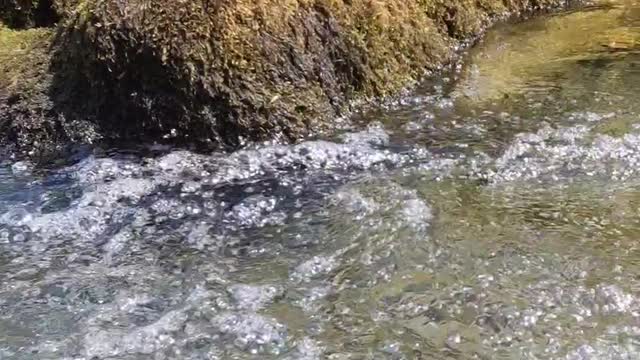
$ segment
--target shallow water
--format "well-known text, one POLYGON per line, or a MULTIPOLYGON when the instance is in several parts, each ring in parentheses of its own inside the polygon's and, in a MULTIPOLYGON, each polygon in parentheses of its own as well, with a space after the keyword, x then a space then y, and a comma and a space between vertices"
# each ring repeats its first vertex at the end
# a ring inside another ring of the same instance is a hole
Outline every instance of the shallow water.
POLYGON ((137 153, 95 151, 45 171, 23 162, 2 162, 0 177, 0 359, 581 359, 640 359, 640 111, 637 100, 640 93, 640 1, 617 1, 495 29, 467 55, 462 65, 397 102, 354 117, 351 130, 331 138, 310 140, 296 145, 263 144, 228 154, 203 155, 157 147, 137 153))

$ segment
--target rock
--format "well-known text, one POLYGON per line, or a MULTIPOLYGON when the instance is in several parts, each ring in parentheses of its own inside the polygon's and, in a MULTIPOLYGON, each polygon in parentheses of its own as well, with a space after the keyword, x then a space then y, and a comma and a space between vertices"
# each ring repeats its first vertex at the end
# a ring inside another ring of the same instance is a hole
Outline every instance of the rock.
MULTIPOLYGON (((40 87, 33 94, 24 88, 0 99, 0 107, 7 110, 2 116, 4 143, 17 143, 19 151, 58 147, 75 142, 90 142, 100 138, 117 141, 154 141, 197 144, 204 148, 235 147, 247 140, 279 139, 293 141, 314 131, 332 129, 332 119, 347 112, 353 102, 392 94, 452 59, 459 44, 480 34, 494 19, 522 11, 564 5, 569 0, 459 0, 449 1, 293 0, 289 1, 217 0, 198 1, 150 0, 111 1, 85 0, 42 0, 32 3, 49 10, 49 19, 61 17, 56 35, 50 46, 33 48, 43 57, 37 67, 40 87), (27 98, 19 108, 14 104, 16 96, 27 98)), ((21 25, 38 24, 35 19, 21 25)), ((3 10, 3 18, 13 15, 3 10)))

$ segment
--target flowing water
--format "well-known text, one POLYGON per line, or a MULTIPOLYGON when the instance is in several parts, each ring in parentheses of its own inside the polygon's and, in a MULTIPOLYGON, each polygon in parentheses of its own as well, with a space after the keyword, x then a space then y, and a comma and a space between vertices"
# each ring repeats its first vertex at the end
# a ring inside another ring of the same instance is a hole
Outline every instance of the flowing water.
POLYGON ((158 147, 137 152, 93 151, 46 170, 21 162, 3 161, 0 171, 0 359, 485 359, 640 359, 640 33, 640 2, 619 0, 496 28, 466 56, 461 66, 426 84, 404 99, 355 117, 343 134, 293 145, 262 144, 229 154, 204 155, 158 147))

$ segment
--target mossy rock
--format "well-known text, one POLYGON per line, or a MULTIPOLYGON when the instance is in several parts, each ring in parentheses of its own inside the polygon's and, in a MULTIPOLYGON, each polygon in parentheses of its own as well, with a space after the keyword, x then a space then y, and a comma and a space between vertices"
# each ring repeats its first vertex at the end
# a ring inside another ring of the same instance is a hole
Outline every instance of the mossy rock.
POLYGON ((437 69, 452 58, 457 45, 480 34, 493 20, 513 13, 564 4, 566 0, 387 0, 207 0, 203 1, 147 0, 112 1, 101 0, 6 0, 0 4, 0 58, 0 121, 3 143, 23 153, 50 153, 75 142, 86 142, 99 138, 121 142, 129 140, 198 144, 203 148, 236 147, 246 140, 278 139, 294 141, 312 132, 332 129, 331 120, 349 111, 352 103, 392 94, 418 80, 428 70, 437 69), (58 20, 57 28, 30 29, 47 25, 58 20), (48 16, 38 18, 38 11, 48 16))
POLYGON ((56 62, 58 92, 67 117, 87 117, 95 119, 108 137, 156 140, 170 137, 174 140, 216 146, 221 144, 234 147, 245 139, 258 140, 272 138, 295 140, 314 130, 331 129, 330 119, 345 113, 351 101, 391 94, 417 80, 428 70, 437 68, 451 59, 456 45, 479 34, 493 19, 515 12, 564 4, 564 0, 424 0, 414 1, 392 0, 213 0, 209 1, 133 0, 125 2, 88 0, 83 2, 58 36, 56 62), (85 102, 80 109, 74 101, 80 94, 85 102))

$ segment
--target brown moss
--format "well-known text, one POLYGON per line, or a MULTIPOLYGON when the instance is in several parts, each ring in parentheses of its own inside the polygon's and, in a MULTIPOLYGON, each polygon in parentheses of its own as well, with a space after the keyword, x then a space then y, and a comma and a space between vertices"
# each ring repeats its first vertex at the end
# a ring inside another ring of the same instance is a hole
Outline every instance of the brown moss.
POLYGON ((330 119, 347 111, 350 101, 391 94, 421 77, 426 70, 437 68, 452 58, 455 44, 478 35, 496 17, 533 8, 560 5, 564 0, 218 0, 192 1, 158 0, 131 0, 127 2, 88 0, 64 12, 73 15, 58 36, 59 51, 56 56, 57 98, 67 117, 88 117, 99 123, 103 131, 113 137, 161 139, 167 134, 175 134, 179 140, 213 145, 220 144, 236 146, 242 138, 261 139, 278 136, 293 141, 311 130, 330 128, 330 119), (79 95, 88 100, 79 108, 75 100, 79 95))
POLYGON ((101 135, 118 140, 164 140, 169 133, 172 142, 193 142, 208 146, 236 146, 245 138, 256 140, 277 137, 293 141, 312 131, 331 129, 331 119, 346 112, 351 101, 389 95, 416 81, 428 70, 437 68, 451 59, 456 45, 479 34, 495 18, 533 8, 561 4, 563 0, 269 0, 139 0, 119 1, 97 0, 0 0, 0 22, 14 28, 45 27, 62 18, 54 41, 50 30, 38 29, 19 31, 0 28, 0 131, 4 133, 3 143, 16 145, 19 151, 33 153, 50 152, 74 141, 87 142, 101 135))

